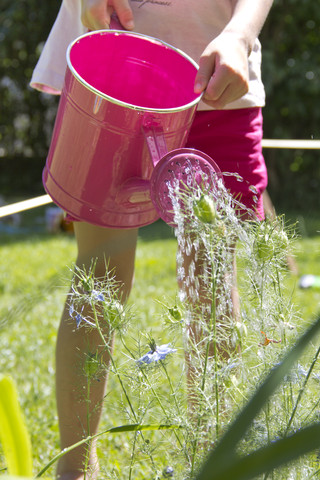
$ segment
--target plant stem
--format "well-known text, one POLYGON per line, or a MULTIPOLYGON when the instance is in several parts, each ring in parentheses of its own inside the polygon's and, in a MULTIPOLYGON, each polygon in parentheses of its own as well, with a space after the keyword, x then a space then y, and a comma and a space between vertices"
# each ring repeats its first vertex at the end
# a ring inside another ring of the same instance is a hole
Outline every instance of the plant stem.
POLYGON ((103 342, 104 345, 107 353, 109 357, 113 370, 120 384, 122 390, 125 396, 125 397, 135 421, 137 422, 137 417, 130 399, 120 374, 118 370, 111 351, 110 348, 109 344, 106 340, 102 332, 99 321, 96 309, 94 304, 93 303, 92 308, 95 324, 98 331, 100 337, 103 342))
POLYGON ((288 434, 292 423, 303 394, 308 381, 319 356, 320 352, 320 345, 310 366, 304 382, 300 390, 294 407, 290 418, 284 435, 286 437, 288 434))
MULTIPOLYGON (((99 321, 97 312, 94 304, 93 303, 92 308, 94 319, 99 335, 102 340, 104 344, 110 360, 114 372, 120 384, 122 390, 124 394, 130 410, 136 423, 138 423, 138 418, 136 414, 131 401, 128 393, 123 382, 120 374, 118 370, 111 351, 108 343, 105 338, 101 329, 99 321)), ((131 461, 129 477, 129 480, 131 480, 132 470, 133 463, 131 461)), ((152 465, 155 466, 153 461, 152 455, 149 455, 152 465)))
MULTIPOLYGON (((87 399, 86 403, 87 417, 87 431, 89 437, 91 435, 90 422, 90 388, 91 384, 90 377, 88 374, 87 379, 87 399)), ((88 470, 89 454, 90 444, 88 443, 85 461, 84 468, 84 480, 86 480, 87 468, 88 470)))

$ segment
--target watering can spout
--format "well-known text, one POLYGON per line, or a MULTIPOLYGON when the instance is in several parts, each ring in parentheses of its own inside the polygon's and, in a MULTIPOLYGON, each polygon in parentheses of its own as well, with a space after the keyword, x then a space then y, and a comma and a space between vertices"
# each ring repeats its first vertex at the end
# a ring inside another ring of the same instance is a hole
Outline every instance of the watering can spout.
POLYGON ((221 171, 213 159, 204 153, 195 149, 189 148, 180 148, 168 152, 156 165, 153 171, 150 182, 150 193, 153 204, 161 218, 171 226, 175 227, 175 213, 173 205, 177 200, 179 204, 179 196, 182 192, 193 195, 197 189, 208 191, 212 191, 215 187, 218 178, 221 178, 221 171))
POLYGON ((217 178, 221 178, 221 173, 219 168, 211 157, 197 150, 189 148, 180 148, 167 153, 155 165, 150 181, 139 178, 130 178, 123 183, 117 194, 117 201, 129 208, 148 206, 151 202, 159 215, 165 222, 174 227, 176 226, 174 220, 175 215, 173 206, 175 191, 184 190, 188 188, 192 194, 193 190, 198 187, 207 191, 213 190, 217 178))

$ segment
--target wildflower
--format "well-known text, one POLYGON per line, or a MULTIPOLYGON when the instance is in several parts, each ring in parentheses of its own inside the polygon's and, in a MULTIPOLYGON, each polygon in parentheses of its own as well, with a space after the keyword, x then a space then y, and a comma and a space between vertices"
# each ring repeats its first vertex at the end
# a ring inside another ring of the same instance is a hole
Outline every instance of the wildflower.
POLYGON ((271 343, 279 343, 282 341, 280 340, 269 339, 265 333, 262 330, 261 333, 264 337, 263 343, 259 343, 259 346, 266 346, 270 344, 271 343))
POLYGON ((76 320, 76 324, 78 329, 79 328, 82 320, 84 318, 80 315, 82 314, 77 313, 75 318, 76 320))
POLYGON ((166 467, 165 467, 162 473, 164 478, 172 478, 174 474, 174 469, 172 467, 168 466, 166 467))
POLYGON ((74 305, 72 304, 70 304, 69 310, 69 314, 70 318, 74 319, 75 317, 76 323, 77 328, 79 328, 80 324, 81 324, 82 318, 81 314, 77 313, 74 308, 74 305))
POLYGON ((72 319, 74 311, 74 306, 72 303, 69 308, 69 315, 72 319))
POLYGON ((150 345, 151 349, 150 351, 137 360, 138 365, 149 364, 153 362, 157 362, 161 360, 164 360, 168 354, 176 352, 176 349, 171 348, 169 344, 165 344, 157 347, 153 340, 150 345))
POLYGON ((77 328, 79 328, 82 322, 84 322, 91 326, 95 327, 95 324, 91 322, 87 319, 80 313, 75 311, 74 306, 72 303, 69 308, 69 314, 70 318, 75 319, 77 328))
POLYGON ((96 290, 92 290, 91 294, 94 299, 94 300, 103 302, 105 299, 104 300, 104 295, 100 292, 96 290))

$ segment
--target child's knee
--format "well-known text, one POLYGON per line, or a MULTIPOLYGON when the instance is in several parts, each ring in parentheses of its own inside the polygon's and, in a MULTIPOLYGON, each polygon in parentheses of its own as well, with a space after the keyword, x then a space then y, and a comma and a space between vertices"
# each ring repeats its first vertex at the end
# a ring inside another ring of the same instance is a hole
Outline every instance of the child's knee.
POLYGON ((108 229, 88 224, 79 223, 75 225, 75 231, 78 247, 77 267, 83 268, 87 271, 94 266, 93 271, 95 278, 102 279, 113 277, 121 286, 121 295, 127 297, 131 289, 133 280, 135 255, 138 229, 108 229))

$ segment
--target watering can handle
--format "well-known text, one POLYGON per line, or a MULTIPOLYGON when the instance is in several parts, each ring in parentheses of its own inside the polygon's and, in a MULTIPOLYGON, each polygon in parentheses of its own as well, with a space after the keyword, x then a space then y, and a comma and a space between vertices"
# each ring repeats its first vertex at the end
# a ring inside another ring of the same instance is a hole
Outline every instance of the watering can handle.
POLYGON ((158 163, 161 158, 165 156, 168 152, 166 142, 164 136, 163 130, 161 126, 156 124, 150 124, 142 126, 143 134, 144 134, 149 151, 153 165, 154 167, 158 163))

